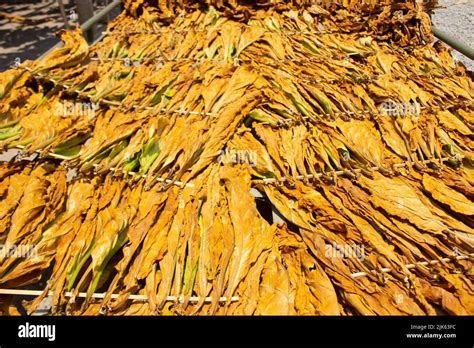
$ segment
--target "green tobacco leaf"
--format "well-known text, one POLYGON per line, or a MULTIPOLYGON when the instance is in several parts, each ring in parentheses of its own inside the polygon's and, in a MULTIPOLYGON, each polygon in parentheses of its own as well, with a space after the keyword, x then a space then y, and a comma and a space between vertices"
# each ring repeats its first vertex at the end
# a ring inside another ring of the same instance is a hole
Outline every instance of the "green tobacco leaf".
POLYGON ((139 160, 140 166, 140 170, 139 174, 142 175, 146 174, 153 163, 158 156, 160 151, 159 141, 157 137, 153 137, 143 146, 142 153, 139 160))

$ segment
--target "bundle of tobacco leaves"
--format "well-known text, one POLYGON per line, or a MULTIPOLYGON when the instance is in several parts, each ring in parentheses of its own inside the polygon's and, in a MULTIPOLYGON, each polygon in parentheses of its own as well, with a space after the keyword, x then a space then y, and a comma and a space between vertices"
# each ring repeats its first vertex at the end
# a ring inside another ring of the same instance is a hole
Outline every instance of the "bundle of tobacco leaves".
POLYGON ((32 289, 45 282, 42 295, 24 305, 33 313, 45 297, 52 295, 52 313, 79 315, 195 314, 386 315, 474 314, 473 261, 474 250, 473 75, 453 59, 448 49, 439 43, 432 44, 429 16, 417 1, 280 1, 251 3, 246 1, 125 1, 125 11, 110 24, 103 41, 89 48, 79 30, 60 32, 64 45, 39 61, 29 61, 0 75, 0 149, 20 151, 16 159, 0 165, 0 312, 15 314, 11 297, 1 294, 1 289, 32 289), (283 223, 266 213, 257 191, 282 219, 283 223), (13 249, 33 248, 29 257, 14 257, 13 249))

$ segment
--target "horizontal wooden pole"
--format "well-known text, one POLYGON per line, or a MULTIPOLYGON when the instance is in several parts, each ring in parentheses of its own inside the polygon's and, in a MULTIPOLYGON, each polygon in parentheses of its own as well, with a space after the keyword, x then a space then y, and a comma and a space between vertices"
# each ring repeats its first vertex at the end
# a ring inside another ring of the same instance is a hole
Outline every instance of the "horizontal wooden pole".
MULTIPOLYGON (((42 295, 44 291, 40 290, 32 290, 10 289, 0 289, 0 295, 8 295, 25 296, 36 297, 42 295)), ((186 296, 183 295, 179 296, 168 296, 166 299, 167 302, 184 302, 186 296)), ((144 295, 129 295, 127 299, 138 301, 148 301, 148 297, 144 295)), ((73 298, 71 297, 83 298, 87 297, 87 293, 81 292, 76 295, 72 292, 65 292, 64 295, 66 297, 73 298)), ((104 299, 107 293, 93 293, 91 297, 95 299, 104 299)), ((202 298, 195 296, 189 297, 189 302, 199 302, 202 298)), ((230 302, 235 302, 239 300, 239 296, 234 296, 230 298, 230 302)), ((220 297, 218 302, 228 302, 227 297, 220 297)), ((118 294, 112 294, 110 298, 114 299, 118 298, 122 295, 118 294)), ((206 302, 212 302, 212 297, 207 297, 203 300, 206 302)), ((54 293, 49 292, 50 297, 54 293)))

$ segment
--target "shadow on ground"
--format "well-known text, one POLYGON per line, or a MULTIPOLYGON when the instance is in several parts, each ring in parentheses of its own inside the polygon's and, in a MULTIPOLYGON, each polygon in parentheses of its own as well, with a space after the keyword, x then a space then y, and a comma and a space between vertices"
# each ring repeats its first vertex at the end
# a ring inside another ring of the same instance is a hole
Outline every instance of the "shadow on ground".
MULTIPOLYGON (((15 64, 16 59, 21 62, 38 58, 60 41, 55 34, 60 30, 66 27, 62 17, 56 0, 2 0, 0 4, 0 71, 6 70, 15 64)), ((73 1, 63 0, 65 5, 69 23, 73 25, 77 24, 70 16, 73 12, 74 8, 73 1)), ((100 0, 95 0, 96 11, 110 1, 100 0)), ((98 33, 106 26, 103 24, 98 27, 98 33)), ((115 11, 111 14, 110 19, 119 13, 115 11)))

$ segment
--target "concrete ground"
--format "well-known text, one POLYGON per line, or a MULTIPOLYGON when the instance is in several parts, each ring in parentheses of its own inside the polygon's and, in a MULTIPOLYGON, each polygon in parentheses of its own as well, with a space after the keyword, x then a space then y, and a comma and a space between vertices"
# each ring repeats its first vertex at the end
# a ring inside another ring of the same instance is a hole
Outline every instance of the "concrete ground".
MULTIPOLYGON (((442 8, 435 10, 433 17, 433 23, 438 27, 452 36, 474 48, 474 0, 440 0, 439 4, 442 8)), ((469 70, 474 71, 474 61, 455 51, 454 50, 453 55, 464 63, 469 70)))
MULTIPOLYGON (((57 1, 53 0, 46 1, 32 1, 9 3, 0 5, 0 71, 6 70, 9 66, 13 65, 16 59, 23 61, 29 59, 35 59, 59 41, 53 34, 65 26, 57 6, 57 1)), ((68 3, 66 11, 70 11, 72 7, 68 3)))

